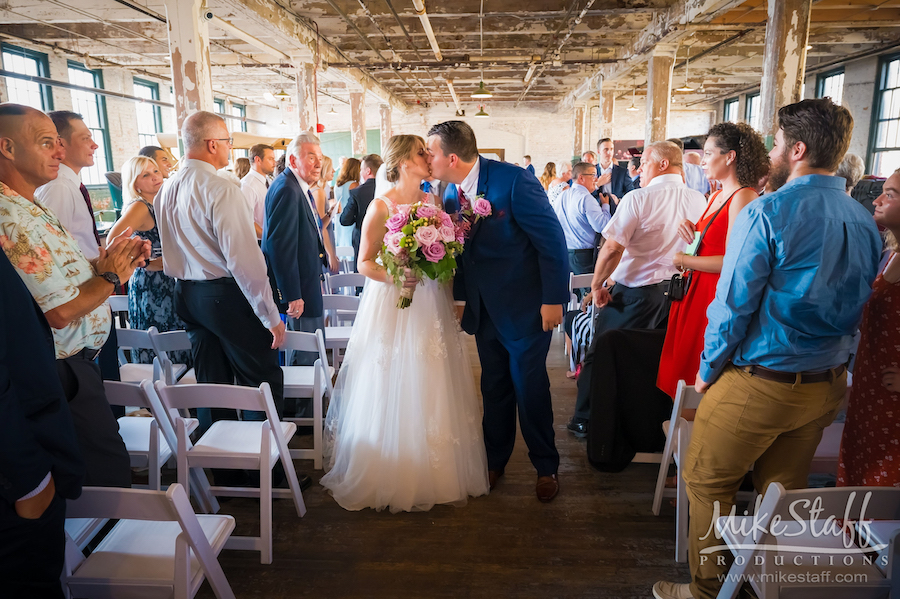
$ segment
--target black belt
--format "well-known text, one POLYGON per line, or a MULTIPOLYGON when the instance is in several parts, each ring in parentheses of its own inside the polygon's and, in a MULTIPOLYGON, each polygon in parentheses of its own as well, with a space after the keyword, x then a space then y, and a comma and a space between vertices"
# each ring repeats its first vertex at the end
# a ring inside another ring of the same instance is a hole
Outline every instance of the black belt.
POLYGON ((95 360, 102 350, 98 348, 84 348, 76 353, 64 359, 82 359, 86 360, 91 361, 95 360))
POLYGON ((792 373, 772 370, 758 365, 739 367, 752 376, 771 381, 783 383, 798 384, 806 384, 824 382, 832 382, 843 374, 845 370, 845 364, 831 369, 822 371, 792 373))
POLYGON ((205 286, 222 286, 226 285, 229 286, 236 285, 235 279, 231 277, 223 277, 221 278, 206 280, 196 280, 178 279, 178 282, 183 284, 205 286))

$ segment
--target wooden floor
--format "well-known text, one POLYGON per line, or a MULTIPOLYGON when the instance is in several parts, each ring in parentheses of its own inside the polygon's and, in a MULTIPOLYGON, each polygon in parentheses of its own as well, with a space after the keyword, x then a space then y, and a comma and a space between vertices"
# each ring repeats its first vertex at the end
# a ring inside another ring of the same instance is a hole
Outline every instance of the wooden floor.
MULTIPOLYGON (((661 516, 653 517, 650 506, 658 466, 635 464, 618 474, 597 473, 587 462, 584 444, 564 429, 575 403, 575 383, 565 377, 567 361, 559 334, 555 333, 548 361, 554 404, 556 443, 561 455, 559 496, 550 504, 541 504, 534 495, 535 474, 520 435, 504 477, 489 496, 473 499, 464 507, 437 506, 427 513, 349 512, 339 507, 317 482, 324 472, 312 470, 312 461, 296 461, 297 470, 311 474, 316 483, 304 494, 309 513, 301 520, 288 500, 276 500, 274 507, 274 563, 261 566, 258 553, 224 550, 219 559, 236 597, 409 598, 647 598, 656 579, 688 581, 688 569, 674 561, 674 509, 666 505, 661 516)), ((236 516, 238 534, 258 532, 258 502, 234 498, 222 506, 222 512, 236 516)), ((214 597, 206 583, 198 597, 214 597)), ((471 352, 478 377, 477 355, 472 341, 471 352)))

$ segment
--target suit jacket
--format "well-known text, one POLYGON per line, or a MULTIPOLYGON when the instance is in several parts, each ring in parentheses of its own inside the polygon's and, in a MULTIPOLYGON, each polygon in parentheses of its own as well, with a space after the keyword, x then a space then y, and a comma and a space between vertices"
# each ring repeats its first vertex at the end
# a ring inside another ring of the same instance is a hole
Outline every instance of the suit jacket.
MULTIPOLYGON (((626 193, 635 189, 634 184, 629 175, 627 169, 620 166, 614 163, 612 167, 611 175, 611 193, 621 200, 626 193)), ((615 201, 610 201, 610 211, 611 215, 615 214, 616 206, 615 201)), ((600 190, 599 188, 591 194, 599 200, 600 190)), ((600 168, 598 165, 598 172, 600 168)))
POLYGON ((321 285, 323 267, 327 262, 318 223, 298 180, 290 169, 286 169, 270 184, 265 201, 265 222, 261 246, 267 262, 274 298, 281 311, 285 313, 288 303, 301 298, 304 302, 303 317, 316 317, 324 315, 321 285))
POLYGON ((340 223, 345 226, 355 226, 352 235, 352 243, 354 250, 354 255, 358 256, 362 225, 370 203, 374 199, 375 185, 375 178, 371 178, 349 192, 349 199, 347 204, 341 214, 340 223))
POLYGON ((481 317, 488 317, 503 336, 509 339, 519 339, 542 331, 541 305, 565 304, 569 298, 568 286, 569 266, 564 234, 541 185, 535 177, 516 166, 479 157, 480 165, 477 193, 484 196, 492 205, 492 215, 473 224, 454 281, 454 297, 467 302, 462 321, 462 329, 473 334, 478 331, 481 317))
POLYGON ((57 492, 61 497, 72 499, 80 496, 84 469, 67 401, 57 375, 54 344, 50 328, 43 314, 5 254, 0 251, 0 498, 12 505, 20 498, 36 488, 48 472, 52 473, 57 492))

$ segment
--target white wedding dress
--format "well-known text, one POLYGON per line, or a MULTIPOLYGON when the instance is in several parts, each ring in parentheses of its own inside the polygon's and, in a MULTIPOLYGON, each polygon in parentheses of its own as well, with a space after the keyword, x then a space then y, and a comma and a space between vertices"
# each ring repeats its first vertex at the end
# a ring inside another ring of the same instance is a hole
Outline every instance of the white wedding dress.
POLYGON ((371 508, 398 511, 426 511, 436 504, 465 505, 467 497, 488 494, 487 462, 481 427, 482 412, 469 359, 454 312, 450 288, 427 279, 417 286, 410 307, 398 310, 399 291, 396 286, 367 279, 359 309, 326 418, 324 450, 326 475, 320 480, 341 506, 350 511, 371 508))

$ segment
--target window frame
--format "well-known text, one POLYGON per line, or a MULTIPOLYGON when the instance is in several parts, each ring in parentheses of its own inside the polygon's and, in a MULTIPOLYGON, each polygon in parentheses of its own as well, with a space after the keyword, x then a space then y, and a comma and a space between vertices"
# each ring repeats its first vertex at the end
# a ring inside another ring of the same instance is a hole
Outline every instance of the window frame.
MULTIPOLYGON (((0 44, 0 54, 7 52, 16 54, 20 54, 24 58, 35 60, 39 77, 50 78, 48 54, 39 52, 4 42, 0 44)), ((42 103, 41 111, 49 112, 54 110, 53 96, 51 86, 44 84, 38 84, 42 103)), ((2 67, 6 70, 11 70, 4 62, 2 67)))
MULTIPOLYGON (((846 73, 844 67, 840 67, 832 70, 817 74, 815 96, 817 99, 825 97, 824 94, 825 83, 827 79, 837 76, 842 76, 846 73)), ((840 104, 843 98, 843 90, 842 88, 841 96, 836 103, 840 104)))
MULTIPOLYGON (((105 165, 105 172, 110 172, 114 170, 113 163, 111 140, 109 130, 109 124, 105 96, 100 94, 95 94, 97 98, 98 119, 100 123, 99 129, 102 133, 104 145, 105 165)), ((67 76, 70 69, 78 70, 89 73, 93 76, 94 83, 94 87, 98 89, 104 89, 103 74, 101 69, 90 69, 82 63, 68 59, 67 64, 67 76)), ((86 186, 103 187, 103 182, 91 185, 85 184, 86 186)), ((104 171, 99 174, 104 175, 104 171)))
MULTIPOLYGON (((895 120, 893 119, 881 119, 880 116, 886 88, 888 69, 891 62, 900 61, 900 53, 893 53, 880 56, 874 89, 874 95, 872 103, 873 108, 870 126, 866 160, 866 172, 874 175, 874 165, 877 154, 884 151, 900 151, 900 147, 877 148, 878 124, 885 120, 895 120)), ((891 89, 900 90, 899 86, 891 89)), ((897 119, 900 120, 900 114, 897 119)))
POLYGON ((734 98, 725 99, 723 105, 723 122, 738 122, 739 120, 738 111, 740 102, 738 97, 732 97, 734 98), (734 108, 734 120, 728 119, 727 116, 729 109, 733 106, 734 108))
POLYGON ((761 95, 759 91, 753 93, 745 94, 744 122, 751 126, 754 130, 759 131, 759 120, 760 116, 759 111, 761 108, 761 95), (757 113, 755 116, 757 121, 756 125, 753 124, 750 113, 753 105, 753 100, 756 98, 760 98, 760 103, 757 107, 757 113))
POLYGON ((226 114, 225 113, 225 103, 224 99, 220 99, 214 98, 214 113, 222 115, 226 114))
MULTIPOLYGON (((160 100, 160 90, 159 83, 135 77, 133 77, 133 85, 146 87, 151 90, 151 99, 158 101, 160 100)), ((155 133, 159 133, 163 132, 162 125, 161 107, 152 103, 151 105, 153 112, 155 133)), ((138 131, 139 140, 142 133, 138 131)), ((157 145, 159 141, 157 141, 152 145, 157 145)), ((143 135, 148 135, 147 133, 143 133, 143 135)))

